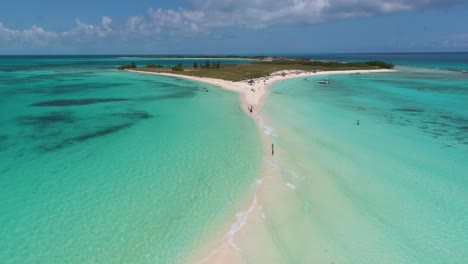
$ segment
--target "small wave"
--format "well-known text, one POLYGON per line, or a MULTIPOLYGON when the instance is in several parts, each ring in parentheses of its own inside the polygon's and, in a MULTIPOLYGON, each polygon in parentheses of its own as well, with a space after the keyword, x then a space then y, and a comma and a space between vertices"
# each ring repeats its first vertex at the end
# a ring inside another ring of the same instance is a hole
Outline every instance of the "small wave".
POLYGON ((462 72, 462 73, 465 71, 458 69, 450 68, 446 68, 446 70, 456 72, 462 72))
POLYGON ((274 128, 264 125, 263 128, 264 126, 264 133, 268 135, 273 135, 271 136, 277 137, 276 133, 274 129, 274 128))
POLYGON ((286 185, 293 190, 296 191, 296 186, 295 186, 289 182, 286 184, 286 185))
POLYGON ((120 57, 115 57, 118 59, 137 59, 141 57, 138 57, 126 56, 122 56, 120 57))
POLYGON ((245 224, 246 220, 248 216, 255 208, 257 202, 257 198, 254 194, 254 198, 251 204, 247 210, 243 212, 236 214, 237 221, 233 224, 227 234, 228 240, 229 245, 230 245, 237 250, 240 251, 240 248, 236 245, 234 240, 236 233, 238 233, 242 228, 245 224))
POLYGON ((266 219, 266 215, 263 209, 264 208, 260 206, 261 213, 262 219, 266 219))
POLYGON ((278 137, 276 133, 276 130, 272 127, 266 125, 262 117, 258 115, 257 114, 258 122, 258 123, 263 130, 265 134, 270 135, 276 137, 278 137))
POLYGON ((269 156, 265 156, 263 160, 269 165, 272 167, 276 168, 279 167, 279 164, 275 163, 273 159, 272 160, 269 156))
POLYGON ((263 183, 263 179, 259 179, 255 182, 255 184, 256 182, 255 187, 263 183))
POLYGON ((245 225, 247 218, 251 212, 253 212, 257 203, 257 198, 256 194, 258 186, 263 183, 263 179, 258 179, 255 181, 253 195, 254 193, 254 198, 252 202, 246 211, 240 212, 236 214, 236 218, 237 220, 231 227, 227 234, 228 240, 229 245, 233 246, 236 249, 240 251, 240 248, 235 244, 234 239, 235 234, 240 231, 243 226, 245 225))
MULTIPOLYGON (((257 197, 256 195, 258 186, 263 183, 263 179, 257 179, 254 184, 253 198, 252 202, 246 211, 243 211, 236 214, 236 221, 231 227, 225 236, 226 241, 224 242, 215 249, 211 251, 209 255, 200 261, 199 263, 204 263, 207 261, 220 250, 223 245, 227 244, 231 246, 238 251, 240 251, 240 249, 236 244, 234 240, 236 235, 242 228, 245 224, 248 217, 254 210, 256 206, 257 202, 257 197)), ((262 217, 264 217, 264 214, 262 210, 262 217)))
POLYGON ((298 175, 293 169, 289 169, 291 170, 288 170, 289 174, 296 178, 300 180, 302 180, 306 177, 298 175))

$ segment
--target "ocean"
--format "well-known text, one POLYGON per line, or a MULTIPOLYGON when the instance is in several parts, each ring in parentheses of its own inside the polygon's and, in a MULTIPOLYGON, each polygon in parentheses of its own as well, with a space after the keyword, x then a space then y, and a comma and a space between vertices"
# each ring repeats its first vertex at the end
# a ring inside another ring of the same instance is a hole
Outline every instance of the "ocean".
MULTIPOLYGON (((265 229, 262 241, 273 241, 267 254, 262 256, 245 248, 246 262, 255 263, 270 261, 281 263, 464 263, 468 257, 468 74, 462 72, 467 66, 465 53, 456 56, 439 54, 432 55, 412 54, 348 55, 348 60, 368 60, 394 56, 397 72, 383 73, 314 76, 281 81, 273 85, 261 115, 274 132, 267 135, 275 147, 278 158, 272 158, 272 167, 279 168, 278 185, 268 185, 269 189, 277 188, 275 195, 266 195, 261 204, 265 229), (329 85, 319 84, 318 81, 328 77, 332 80, 329 85), (431 62, 436 56, 437 62, 431 62)), ((322 55, 322 59, 347 58, 343 55, 336 54, 332 56, 322 55)))
MULTIPOLYGON (((139 65, 151 63, 160 64, 176 64, 183 60, 142 59, 105 56, 81 56, 25 57, 0 57, 0 263, 177 263, 188 257, 215 232, 239 210, 239 201, 249 192, 259 173, 260 155, 260 142, 254 122, 244 114, 240 107, 238 94, 226 91, 207 85, 173 78, 117 71, 115 67, 134 61, 139 65)), ((222 60, 222 63, 233 63, 235 60, 222 60)))
POLYGON ((115 67, 135 61, 137 65, 155 64, 172 65, 179 63, 192 64, 192 60, 104 56, 0 57, 0 208, 0 263, 181 263, 218 238, 223 238, 225 229, 240 215, 243 221, 234 234, 228 234, 230 244, 246 263, 465 263, 468 256, 468 94, 467 53, 430 54, 298 54, 294 56, 343 61, 384 60, 397 64, 397 72, 341 75, 325 75, 285 80, 272 85, 265 105, 257 117, 266 136, 260 138, 258 125, 244 113, 239 104, 239 95, 206 84, 166 77, 117 71, 115 67), (269 144, 274 144, 275 156, 269 156, 269 144), (317 82, 328 77, 331 84, 323 85, 317 82))
POLYGON ((302 54, 285 54, 283 55, 279 54, 275 56, 283 56, 312 59, 317 60, 344 61, 344 62, 363 61, 371 61, 378 60, 392 63, 399 66, 407 66, 425 68, 450 70, 451 71, 468 71, 468 52, 439 53, 433 52, 435 53, 328 53, 322 53, 316 54, 312 53, 302 54))

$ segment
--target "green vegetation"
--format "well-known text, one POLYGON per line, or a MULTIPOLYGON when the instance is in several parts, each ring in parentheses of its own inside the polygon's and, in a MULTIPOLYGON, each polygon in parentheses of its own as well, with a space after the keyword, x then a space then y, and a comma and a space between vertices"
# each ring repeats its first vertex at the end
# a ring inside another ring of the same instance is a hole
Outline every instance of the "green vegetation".
POLYGON ((184 67, 183 64, 178 64, 178 65, 171 68, 173 72, 174 71, 184 71, 184 67))
POLYGON ((134 57, 147 58, 207 58, 218 59, 222 58, 235 59, 246 59, 261 60, 266 58, 266 56, 252 56, 232 55, 205 55, 201 54, 203 55, 150 55, 136 56, 134 57))
POLYGON ((381 69, 392 69, 394 68, 394 64, 388 63, 381 61, 370 61, 366 62, 368 65, 377 67, 381 69))
POLYGON ((137 68, 137 67, 135 63, 133 61, 131 64, 123 65, 118 67, 118 70, 135 69, 137 68))
POLYGON ((162 68, 165 67, 161 65, 149 64, 145 67, 148 68, 162 68))
POLYGON ((391 69, 395 66, 393 64, 387 63, 380 61, 357 62, 350 62, 346 63, 333 61, 329 62, 317 61, 309 61, 311 62, 306 62, 302 64, 305 65, 320 67, 324 67, 336 69, 346 68, 353 67, 359 68, 363 67, 366 68, 366 67, 371 68, 373 67, 379 69, 391 69))
MULTIPOLYGON (((213 61, 213 64, 210 60, 206 60, 204 64, 200 65, 202 69, 217 69, 221 68, 221 62, 219 61, 218 60, 215 64, 213 61)), ((196 62, 194 62, 194 67, 192 68, 197 69, 198 67, 198 66, 196 62)))
POLYGON ((194 67, 184 66, 180 64, 172 69, 167 67, 161 68, 139 68, 138 71, 158 72, 165 73, 163 72, 179 71, 177 74, 192 76, 214 78, 235 81, 240 81, 267 76, 274 72, 289 70, 316 71, 356 70, 383 69, 388 69, 393 68, 392 64, 379 61, 361 62, 349 62, 351 63, 337 62, 311 61, 306 59, 288 59, 284 58, 271 61, 257 61, 249 63, 235 64, 225 64, 223 65, 219 62, 213 63, 208 60, 201 64, 194 64, 194 67))

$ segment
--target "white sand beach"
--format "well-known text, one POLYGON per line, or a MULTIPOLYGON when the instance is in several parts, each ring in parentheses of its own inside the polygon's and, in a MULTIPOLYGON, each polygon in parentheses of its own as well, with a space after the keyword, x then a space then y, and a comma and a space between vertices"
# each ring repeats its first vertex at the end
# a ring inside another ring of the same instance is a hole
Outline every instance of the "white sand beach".
POLYGON ((294 78, 314 76, 336 74, 370 73, 375 72, 390 72, 395 70, 379 69, 375 70, 370 70, 326 71, 314 72, 299 70, 288 70, 272 73, 270 76, 253 79, 253 83, 249 84, 249 80, 237 82, 211 78, 196 77, 170 73, 159 73, 128 70, 130 71, 139 73, 160 75, 185 79, 206 83, 228 90, 234 91, 240 93, 241 101, 244 110, 248 112, 249 106, 253 106, 253 111, 259 111, 266 99, 268 88, 269 86, 278 81, 294 78))

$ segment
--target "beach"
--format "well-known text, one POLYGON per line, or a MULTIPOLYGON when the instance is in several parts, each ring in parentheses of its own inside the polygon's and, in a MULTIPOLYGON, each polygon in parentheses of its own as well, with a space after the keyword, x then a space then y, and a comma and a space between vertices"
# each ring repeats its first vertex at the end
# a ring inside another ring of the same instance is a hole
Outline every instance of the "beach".
MULTIPOLYGON (((261 172, 257 179, 252 185, 248 196, 239 201, 239 207, 244 209, 231 218, 230 222, 224 224, 220 227, 222 231, 217 230, 211 238, 186 260, 186 263, 245 263, 247 259, 256 263, 282 263, 281 251, 268 233, 267 214, 270 217, 274 215, 275 221, 283 222, 283 230, 290 230, 292 234, 301 235, 301 227, 307 224, 300 222, 302 218, 298 216, 295 223, 289 215, 297 214, 300 208, 294 208, 300 204, 295 199, 296 186, 281 176, 283 169, 280 164, 280 160, 292 160, 280 143, 275 145, 275 156, 272 155, 272 144, 275 140, 275 129, 269 126, 270 122, 267 116, 261 113, 262 106, 266 103, 270 87, 276 83, 295 78, 303 78, 347 74, 361 74, 394 72, 396 70, 356 70, 344 71, 308 72, 292 70, 276 72, 265 78, 253 79, 254 83, 249 84, 249 80, 241 82, 235 82, 210 78, 204 78, 166 73, 151 73, 138 71, 138 73, 149 74, 154 74, 186 79, 194 81, 208 83, 217 87, 239 93, 241 107, 256 123, 263 146, 261 172), (283 215, 272 212, 268 214, 265 208, 284 213, 283 215), (249 106, 253 106, 253 113, 249 111, 249 106)), ((311 261, 324 261, 329 259, 322 254, 304 249, 298 253, 299 258, 311 261)), ((313 238, 306 245, 316 244, 313 238)))
POLYGON ((150 74, 172 77, 207 83, 221 88, 239 93, 241 98, 240 102, 242 107, 245 111, 249 111, 249 107, 253 106, 255 111, 259 111, 264 103, 267 95, 268 87, 277 81, 295 78, 335 74, 350 74, 361 73, 384 72, 391 72, 395 70, 381 69, 376 70, 355 70, 333 71, 327 71, 315 72, 295 70, 287 70, 273 73, 267 77, 253 79, 254 83, 249 85, 249 79, 241 82, 236 82, 218 79, 189 76, 167 73, 162 73, 138 71, 128 70, 128 71, 137 73, 150 74))

